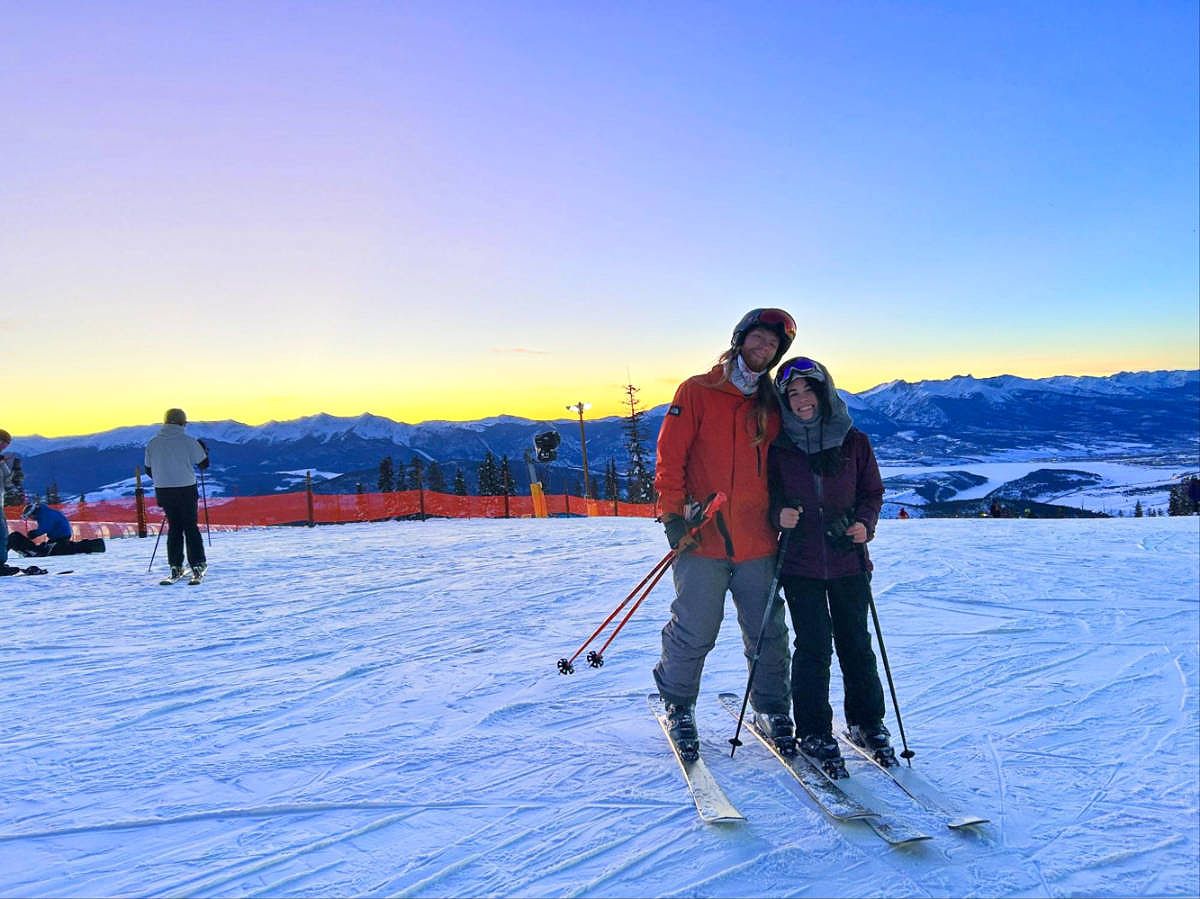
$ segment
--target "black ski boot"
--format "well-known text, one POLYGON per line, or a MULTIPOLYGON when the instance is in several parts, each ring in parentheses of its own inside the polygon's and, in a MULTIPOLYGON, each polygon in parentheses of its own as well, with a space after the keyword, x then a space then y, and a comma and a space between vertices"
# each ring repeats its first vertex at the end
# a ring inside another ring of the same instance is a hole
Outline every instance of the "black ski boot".
POLYGON ((678 705, 671 703, 666 703, 665 708, 669 723, 669 734, 671 739, 676 746, 681 757, 685 761, 695 761, 699 756, 700 744, 694 714, 694 708, 690 705, 678 705))
POLYGON ((841 779, 849 776, 836 741, 831 734, 810 734, 800 741, 800 750, 805 756, 814 761, 823 769, 828 776, 834 779, 841 779))
POLYGON ((169 575, 160 581, 160 585, 170 585, 175 583, 184 577, 185 569, 181 566, 171 566, 169 575))
POLYGON ((756 711, 754 720, 758 728, 773 741, 778 752, 785 757, 794 757, 798 750, 793 723, 790 717, 784 713, 770 714, 756 711))
POLYGON ((886 768, 894 767, 899 765, 893 748, 890 743, 890 733, 884 724, 882 722, 869 726, 851 725, 848 729, 848 736, 851 741, 869 752, 878 764, 886 768))

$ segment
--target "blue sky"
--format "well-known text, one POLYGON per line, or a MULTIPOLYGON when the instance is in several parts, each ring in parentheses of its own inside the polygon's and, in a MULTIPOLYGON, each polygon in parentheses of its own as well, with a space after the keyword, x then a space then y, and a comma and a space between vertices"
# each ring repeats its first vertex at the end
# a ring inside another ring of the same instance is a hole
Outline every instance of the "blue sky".
POLYGON ((0 94, 6 116, 0 201, 9 234, 0 244, 0 318, 12 347, 39 345, 37 376, 45 391, 6 397, 3 426, 15 433, 67 434, 156 420, 166 406, 183 405, 194 419, 233 418, 252 423, 313 413, 373 412, 406 421, 511 414, 554 419, 578 398, 614 415, 630 379, 650 406, 668 400, 677 382, 711 364, 747 308, 782 305, 801 323, 796 350, 825 361, 849 390, 889 380, 1009 373, 1030 377, 1200 366, 1198 6, 1194 3, 95 3, 4 4, 0 94))

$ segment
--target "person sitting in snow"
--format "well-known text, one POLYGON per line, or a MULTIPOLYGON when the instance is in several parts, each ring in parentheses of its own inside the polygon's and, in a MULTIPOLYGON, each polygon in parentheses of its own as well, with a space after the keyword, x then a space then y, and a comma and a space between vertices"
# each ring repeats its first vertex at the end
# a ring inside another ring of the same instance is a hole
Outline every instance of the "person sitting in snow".
POLYGON ((102 538, 75 541, 70 523, 64 514, 35 499, 25 506, 21 514, 22 519, 35 521, 36 527, 25 534, 14 532, 8 536, 7 545, 9 550, 17 552, 24 556, 54 556, 105 551, 104 542, 102 538))
POLYGON ((782 401, 782 431, 770 447, 768 461, 772 519, 782 531, 795 529, 783 555, 781 580, 795 635, 791 669, 792 704, 801 751, 820 762, 831 773, 839 773, 843 763, 833 732, 829 695, 832 652, 835 644, 845 689, 844 708, 851 739, 874 754, 882 764, 896 764, 884 721, 884 699, 867 623, 872 565, 866 550, 881 511, 884 486, 868 436, 856 428, 827 368, 803 356, 782 362, 774 379, 782 401))

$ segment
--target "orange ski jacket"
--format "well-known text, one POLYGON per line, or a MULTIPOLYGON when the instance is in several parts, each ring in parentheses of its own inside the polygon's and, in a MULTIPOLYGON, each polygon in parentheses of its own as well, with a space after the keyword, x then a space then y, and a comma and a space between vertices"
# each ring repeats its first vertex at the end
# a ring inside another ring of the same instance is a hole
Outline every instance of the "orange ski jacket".
POLYGON ((766 438, 756 446, 753 442, 756 430, 756 398, 744 394, 725 377, 724 367, 718 363, 709 373, 688 378, 677 390, 660 431, 657 444, 655 486, 659 496, 659 513, 685 515, 688 502, 704 502, 713 492, 724 491, 729 499, 716 518, 701 530, 699 546, 692 551, 703 557, 727 559, 735 563, 775 555, 778 535, 769 518, 767 450, 780 429, 779 411, 772 408, 768 416, 766 438))

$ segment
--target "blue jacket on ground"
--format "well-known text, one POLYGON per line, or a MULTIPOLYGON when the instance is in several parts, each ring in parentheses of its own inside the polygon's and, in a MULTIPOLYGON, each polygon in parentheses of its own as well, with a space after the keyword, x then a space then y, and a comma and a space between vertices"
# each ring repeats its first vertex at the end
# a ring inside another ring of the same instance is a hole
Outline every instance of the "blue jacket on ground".
POLYGON ((42 503, 33 512, 38 527, 28 533, 29 538, 33 539, 44 534, 52 541, 68 540, 72 539, 72 530, 68 520, 62 513, 42 503))

